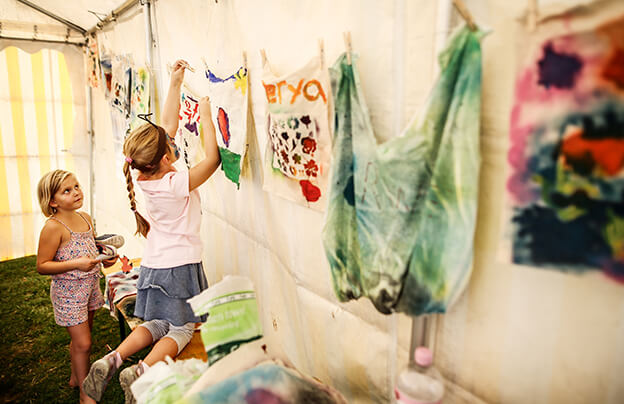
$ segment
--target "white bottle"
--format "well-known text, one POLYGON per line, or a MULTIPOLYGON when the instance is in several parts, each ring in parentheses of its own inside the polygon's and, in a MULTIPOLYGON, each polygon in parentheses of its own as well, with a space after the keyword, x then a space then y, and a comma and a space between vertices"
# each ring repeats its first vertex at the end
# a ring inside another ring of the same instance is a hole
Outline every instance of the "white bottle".
POLYGON ((414 356, 416 364, 414 369, 407 368, 399 375, 397 383, 395 387, 395 403, 400 404, 441 404, 444 393, 444 385, 443 378, 436 368, 432 366, 433 362, 433 356, 431 351, 425 347, 418 347, 415 351, 414 356))

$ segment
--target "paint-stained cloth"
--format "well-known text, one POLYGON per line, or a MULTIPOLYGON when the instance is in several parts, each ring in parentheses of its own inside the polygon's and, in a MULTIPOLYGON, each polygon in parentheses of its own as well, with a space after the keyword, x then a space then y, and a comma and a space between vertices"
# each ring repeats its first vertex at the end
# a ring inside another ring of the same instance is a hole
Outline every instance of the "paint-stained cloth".
POLYGON ((511 255, 514 263, 576 272, 598 270, 620 282, 624 281, 624 15, 585 31, 573 32, 567 16, 558 29, 545 34, 539 31, 528 35, 521 51, 523 55, 516 77, 515 92, 510 124, 509 177, 507 185, 510 196, 513 231, 511 255))
POLYGON ((411 123, 401 136, 377 145, 361 89, 355 56, 351 65, 347 63, 346 55, 342 55, 331 69, 332 85, 336 105, 335 114, 336 124, 333 151, 333 170, 327 217, 323 233, 323 242, 330 265, 335 293, 341 301, 367 296, 380 312, 400 311, 412 315, 443 311, 462 292, 471 270, 476 213, 480 162, 479 147, 479 129, 481 98, 481 34, 464 28, 454 34, 439 57, 441 72, 423 114, 411 123))

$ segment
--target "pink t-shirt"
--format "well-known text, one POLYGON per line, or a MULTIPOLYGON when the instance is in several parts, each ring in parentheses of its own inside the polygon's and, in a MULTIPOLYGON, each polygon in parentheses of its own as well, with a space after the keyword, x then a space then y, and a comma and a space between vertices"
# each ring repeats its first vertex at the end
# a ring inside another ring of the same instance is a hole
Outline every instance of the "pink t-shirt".
POLYGON ((201 208, 199 192, 195 189, 189 193, 189 175, 188 171, 166 173, 161 179, 153 180, 137 181, 145 196, 147 213, 146 218, 150 225, 150 229, 148 233, 146 247, 141 261, 141 265, 152 268, 170 268, 182 265, 201 262, 201 255, 202 247, 200 238, 201 208))

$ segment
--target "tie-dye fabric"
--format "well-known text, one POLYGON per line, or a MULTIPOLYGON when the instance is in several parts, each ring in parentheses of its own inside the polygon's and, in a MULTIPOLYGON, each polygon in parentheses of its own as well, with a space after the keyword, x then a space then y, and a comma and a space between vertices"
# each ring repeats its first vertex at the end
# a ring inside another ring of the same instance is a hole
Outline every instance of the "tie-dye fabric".
POLYGON ((242 67, 233 74, 225 78, 217 77, 211 70, 206 70, 206 77, 209 81, 208 92, 211 102, 211 108, 213 123, 216 129, 217 141, 221 158, 221 168, 227 178, 240 187, 240 178, 247 146, 248 77, 246 68, 242 67))
POLYGON ((264 66, 263 81, 268 107, 266 127, 267 141, 264 166, 264 189, 287 199, 317 210, 324 210, 327 202, 326 192, 331 152, 331 130, 329 116, 331 110, 331 98, 329 77, 326 69, 323 69, 320 57, 315 57, 306 66, 295 72, 279 77, 274 74, 268 62, 264 66))
POLYGON ((451 37, 445 51, 440 55, 441 75, 434 88, 424 113, 407 128, 402 135, 380 145, 376 141, 361 89, 355 56, 352 65, 348 65, 345 54, 332 66, 331 73, 336 105, 336 125, 333 152, 333 170, 327 220, 323 232, 323 242, 330 265, 335 292, 341 301, 367 296, 381 313, 398 311, 413 315, 443 311, 462 291, 470 275, 475 227, 480 162, 479 149, 479 132, 481 89, 481 63, 480 34, 464 28, 451 37))
POLYGON ((336 404, 346 404, 346 401, 339 392, 313 379, 304 376, 295 370, 270 362, 265 362, 239 374, 231 377, 196 394, 178 400, 175 404, 191 404, 210 403, 233 404, 243 403, 254 404, 267 403, 284 404, 313 403, 336 404))
POLYGON ((624 44, 624 15, 592 30, 581 32, 569 32, 546 39, 531 40, 516 77, 515 96, 510 125, 511 148, 508 156, 511 168, 507 186, 511 197, 513 232, 512 256, 515 263, 580 272, 589 269, 599 269, 620 282, 624 282, 624 44))

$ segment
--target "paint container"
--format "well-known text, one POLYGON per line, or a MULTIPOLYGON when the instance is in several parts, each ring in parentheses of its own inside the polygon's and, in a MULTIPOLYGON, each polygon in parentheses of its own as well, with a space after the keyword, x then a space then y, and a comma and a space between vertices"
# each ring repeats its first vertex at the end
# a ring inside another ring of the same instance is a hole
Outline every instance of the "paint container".
POLYGON ((400 373, 395 389, 395 404, 441 404, 444 393, 444 383, 441 375, 433 365, 433 356, 430 350, 425 347, 418 347, 415 351, 414 355, 415 359, 415 364, 414 368, 409 368, 400 373))
POLYGON ((207 321, 200 327, 201 338, 207 353, 209 366, 244 344, 262 337, 262 326, 259 315, 253 284, 249 278, 238 276, 227 276, 222 280, 188 301, 197 317, 208 313, 207 321))

